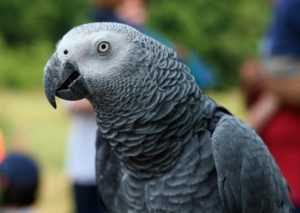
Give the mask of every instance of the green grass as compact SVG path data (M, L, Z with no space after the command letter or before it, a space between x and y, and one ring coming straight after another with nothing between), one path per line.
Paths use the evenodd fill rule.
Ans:
M1 34L0 36L0 50L2 54L0 56L0 88L8 88L29 89L40 88L42 85L42 72L45 66L46 61L48 60L54 47L54 45L49 42L43 41L37 41L33 43L29 44L25 44L16 46L10 46L6 44L1 39Z
M6 91L0 91L0 129L3 129L6 141L6 148L9 150L17 150L24 151L32 155L38 162L42 170L42 184L40 194L40 198L37 204L38 212L70 212L69 186L68 181L64 172L64 166L65 140L68 120L61 107L57 110L52 109L43 94L35 92Z
M60 212L71 212L70 191L69 183L64 171L64 157L66 142L65 140L67 131L68 117L65 113L60 103L58 103L58 109L54 110L47 101L42 92L25 92L4 90L6 91L0 91L0 127L3 131L6 139L6 145L9 150L22 150L31 154L38 162L42 169L42 183L39 202L36 204L37 212L47 213ZM239 117L243 117L245 113L242 103L240 94L237 90L233 90L222 93L207 93L218 102L227 108Z
M208 92L207 95L212 98L221 105L228 109L228 110L236 116L243 120L245 119L246 111L246 109L244 105L241 92L237 89L233 89L228 91L222 92Z

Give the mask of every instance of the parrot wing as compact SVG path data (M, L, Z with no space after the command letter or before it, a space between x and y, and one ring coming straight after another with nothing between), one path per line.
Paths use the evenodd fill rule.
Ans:
M229 115L224 115L219 121L212 136L212 149L217 171L219 192L225 209L229 212L265 212L282 213L291 212L292 206L289 200L287 184L280 171L264 143L252 129L241 121Z

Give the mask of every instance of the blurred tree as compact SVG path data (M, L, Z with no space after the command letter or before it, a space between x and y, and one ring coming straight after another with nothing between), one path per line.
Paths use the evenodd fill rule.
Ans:
M54 47L54 43L67 31L75 25L83 23L87 21L87 13L89 6L89 1L85 0L74 0L70 1L62 0L0 0L0 52L3 54L0 54L0 87L20 89L29 88L41 88L42 82L43 68Z
M176 42L192 49L208 62L215 67L218 72L222 85L229 86L237 82L236 70L242 60L247 56L252 57L256 55L257 42L263 34L269 16L268 7L268 1L254 0L250 1L238 0L219 1L215 0L174 0L170 1L164 0L149 0L149 26L161 32ZM74 26L88 21L88 13L92 0L75 0L71 1L61 0L0 0L0 51L8 53L0 55L0 86L17 87L39 86L31 81L41 77L40 65L45 64L45 59L52 50L48 48L61 37L67 31ZM23 73L20 69L24 69L25 63L28 70L36 70ZM18 70L19 74L11 73L12 70ZM33 56L27 55L31 52ZM35 61L31 60L34 56Z
M268 7L268 1L254 0L250 1L242 0L230 0L226 1L206 0L174 0L170 1L152 0L149 3L150 26L157 29L177 42L185 45L193 49L216 68L220 78L222 86L230 85L237 82L236 70L242 60L246 57L256 55L257 43L264 32L269 15Z
M70 28L75 25L85 21L88 5L88 1L84 0L74 0L70 1L56 0L0 0L0 32L5 41L10 44L28 43L38 39L48 39L55 42L58 39Z

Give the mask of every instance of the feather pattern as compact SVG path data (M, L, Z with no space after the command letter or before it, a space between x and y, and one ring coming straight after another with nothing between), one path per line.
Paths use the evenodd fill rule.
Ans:
M126 25L109 23L93 23L76 27L66 34L60 43L56 54L50 59L48 71L55 70L45 75L48 100L54 105L55 88L50 84L60 85L55 79L47 79L58 73L61 66L59 51L69 48L70 56L62 56L67 63L75 63L80 77L79 89L73 88L59 94L72 100L84 97L89 99L97 113L98 130L96 167L99 190L109 212L225 212L265 212L284 213L291 212L292 207L288 197L288 187L272 157L261 140L251 128L235 118L225 109L204 95L196 83L187 66L180 62L175 51L144 35L138 31ZM111 42L112 47L106 55L100 55L90 50L98 39ZM82 90L78 96L74 93Z
M204 95L196 84L187 67L179 61L174 51L141 34L136 34L139 47L139 57L132 53L132 59L126 69L135 69L135 73L143 73L142 80L132 75L128 83L128 79L118 79L124 87L115 99L110 98L110 102L116 101L118 103L106 103L102 107L119 105L120 107L113 110L109 107L107 111L98 112L98 121L102 137L108 141L120 163L122 170L123 177L120 181L123 190L122 199L127 201L129 212L263 212L268 207L276 212L290 212L290 204L286 195L287 187L274 162L262 143L255 147L248 145L258 139L253 131L244 127L241 130L227 126L224 130L220 129L222 125L224 115L230 115L229 112ZM258 202L252 195L257 187L265 189L260 195L268 198L269 189L276 188L278 196L282 198L285 207L279 210L276 205L280 201L260 197ZM245 161L248 155L260 160ZM248 146L244 146L243 141L247 140ZM263 179L262 176L270 176L270 179ZM242 149L248 150L244 152L234 151ZM238 179L242 174L246 180ZM224 176L228 172L232 172L230 176ZM244 176L249 173L253 174Z

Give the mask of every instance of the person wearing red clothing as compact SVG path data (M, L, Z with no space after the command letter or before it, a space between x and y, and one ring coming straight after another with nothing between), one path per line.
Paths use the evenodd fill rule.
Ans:
M242 67L240 74L242 88L246 98L246 103L249 111L247 120L260 135L274 157L289 185L291 189L290 195L292 200L296 207L295 212L300 212L300 15L300 0L276 0L274 7L274 17L273 22L266 37L262 43L263 57L261 62L253 60L247 61Z
M291 188L291 197L293 202L299 207L300 201L300 113L299 109L291 108L286 106L280 108L265 127L260 133L261 136L265 142L276 161Z
M248 61L243 65L240 73L242 88L246 98L246 101L249 111L247 120L260 135L274 157L289 185L291 189L290 195L292 200L296 207L295 212L300 212L300 15L300 0L278 0L274 9L274 20L268 34L264 40L264 49L262 62L252 60Z
M288 183L291 189L291 198L296 207L300 208L300 77L295 77L291 79L265 77L265 79L259 77L257 81L251 78L257 78L262 72L256 62L252 61L243 66L242 71L242 76L247 76L248 81L246 80L242 80L242 84L246 99L247 105L249 109L248 120L250 124L260 135L272 154ZM275 98L277 106L269 106L275 103L270 98L267 102L266 94ZM249 78L250 73L257 73Z

